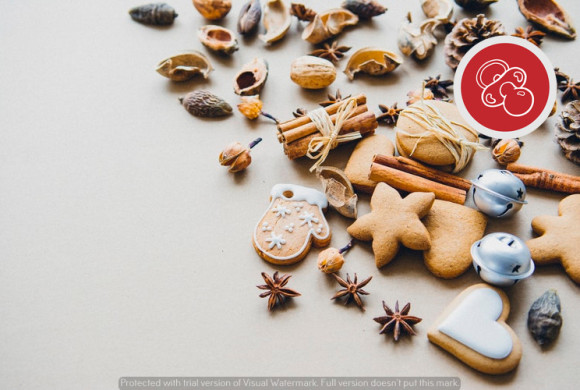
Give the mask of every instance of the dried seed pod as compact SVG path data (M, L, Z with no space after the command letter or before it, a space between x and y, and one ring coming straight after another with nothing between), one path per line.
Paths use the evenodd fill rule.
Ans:
M210 72L214 70L214 69L206 56L199 52L195 51L190 51L192 52L177 55L165 59L159 63L156 69L157 72L173 81L187 81L200 73L206 80Z
M255 32L259 23L262 14L260 0L250 0L245 4L244 4L240 12L238 20L237 29L240 34L245 35Z
M333 248L329 248L324 250L320 252L318 256L318 260L317 264L320 271L330 274L336 272L340 270L344 263L344 259L343 254L344 253L351 249L353 245L352 239L346 246L340 249Z
M355 74L359 72L368 74L372 76L380 76L390 72L397 68L404 61L396 54L386 50L374 47L367 47L359 50L352 55L349 60L344 71L344 72L350 80L354 79Z
M366 20L379 15L384 14L387 10L387 8L383 6L376 1L372 0L346 0L342 3L342 7L350 11L355 14L361 19Z
M519 141L515 139L502 139L496 144L492 151L492 158L500 164L505 165L515 162L519 159L521 152L521 145Z
M518 4L520 11L528 21L535 23L547 31L572 39L576 38L576 33L570 17L563 7L553 0L518 0Z
M246 169L251 163L250 149L262 141L262 138L256 138L247 148L238 142L231 143L219 154L219 161L222 166L228 166L229 172L235 173Z
M192 0L194 6L201 15L205 18L209 20L216 20L221 19L227 15L231 8L232 4L230 0Z
M202 27L198 31L198 37L203 45L214 51L229 55L238 50L239 48L237 40L234 35L234 33L227 29L216 25L207 25Z
M527 326L536 342L541 346L551 342L558 337L562 324L561 309L561 305L559 297L555 289L551 289L546 292L532 304L528 314L528 321Z
M203 117L219 117L233 114L232 113L232 107L227 102L208 91L204 90L198 90L191 92L179 99L180 102L187 111L194 116Z
M473 10L480 10L486 8L491 4L496 2L499 0L455 0L455 3L462 7L466 9Z
M289 10L285 3L281 0L266 0L264 8L263 24L266 30L266 34L259 35L259 38L268 45L280 40L286 35L291 23L291 18Z
M178 15L172 7L165 3L152 3L132 8L128 11L132 19L142 24L151 25L164 26L173 24L174 20Z
M239 95L245 96L246 95L255 95L260 93L267 79L268 73L268 63L262 58L255 58L252 62L245 64L235 77L234 80L234 92Z
M254 96L242 96L242 102L238 105L238 109L247 119L253 120L258 118L262 112L263 102L260 100L258 95Z
M339 34L342 30L348 26L352 26L357 24L359 20L358 16L348 10L342 8L332 9L320 14L317 14L314 18L304 29L301 38L313 44L318 44L334 36Z
M321 89L327 87L334 82L336 75L336 70L332 62L318 57L310 56L301 56L294 60L291 64L290 76L293 82L306 89Z
M354 191L351 183L343 171L337 168L329 166L319 166L316 171L317 175L321 181L324 191L330 205L342 215L348 218L357 218L357 204L358 198Z
M434 49L437 44L437 40L433 34L433 30L442 23L435 19L427 19L418 27L411 23L410 15L409 13L407 21L403 22L399 30L398 39L398 44L399 48L404 55L411 56L418 60L422 60L432 55Z
M444 24L449 23L453 14L453 6L450 0L421 0L422 9L427 18L434 19L439 21Z

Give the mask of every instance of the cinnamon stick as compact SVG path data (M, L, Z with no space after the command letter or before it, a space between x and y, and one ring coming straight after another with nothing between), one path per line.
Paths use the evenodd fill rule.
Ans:
M307 116L303 116L301 117L292 119L281 123L277 125L279 132L284 132L309 123L312 120ZM325 107L326 112L330 115L335 114L343 103L342 101L341 101ZM366 104L366 97L363 93L359 95L354 97L356 99L357 105L362 105Z
M378 182L384 182L397 189L407 192L433 192L438 199L444 200L459 204L464 204L466 199L466 191L446 185L430 180L405 172L376 163L372 163L370 171L369 179Z
M359 131L364 136L372 134L378 126L374 112L367 111L355 117L349 118L343 125L339 134L341 135ZM306 155L310 141L321 134L315 133L299 139L291 143L283 143L284 151L288 158L292 160Z
M580 193L580 181L557 176L547 172L536 172L534 173L526 174L514 173L515 176L519 178L528 187L554 191L569 194L573 194Z
M279 142L290 143L314 133L316 133L318 130L316 126L312 121L306 124L286 131L282 133L278 133L278 138ZM357 106L352 115L351 118L361 114L369 110L366 105ZM333 124L335 124L337 116L338 115L334 114L329 116ZM346 126L347 122L346 121L342 127Z
M428 167L420 163L405 157L397 157L385 155L375 155L373 162L388 167L396 169L431 180L436 182L467 191L470 189L471 185L470 181L457 176L439 170L434 168Z
M540 172L546 173L562 179L577 181L580 181L580 177L546 169L528 166L523 165L515 163L511 163L507 165L506 169L513 173L528 174L532 174Z

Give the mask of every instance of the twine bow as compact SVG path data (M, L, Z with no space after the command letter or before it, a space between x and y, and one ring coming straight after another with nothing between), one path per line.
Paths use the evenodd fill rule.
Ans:
M339 134L345 121L349 119L354 112L357 106L356 98L349 98L342 103L337 110L335 123L333 124L332 120L324 108L319 108L315 110L308 112L308 116L322 135L314 137L309 143L306 155L311 159L317 160L314 165L310 168L310 172L313 171L325 161L330 151L336 147L339 143L347 142L361 138L362 136L359 131L341 135Z

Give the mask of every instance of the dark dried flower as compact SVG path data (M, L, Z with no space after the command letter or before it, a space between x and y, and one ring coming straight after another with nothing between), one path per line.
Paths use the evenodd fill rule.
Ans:
M569 81L570 77L566 74L562 72L561 72L559 68L554 68L557 84L560 85Z
M345 0L342 5L342 7L347 9L357 15L361 19L365 20L383 14L387 11L387 8L383 6L376 1L372 0Z
M433 93L436 98L440 98L444 99L448 98L448 94L447 88L453 85L453 80L441 80L441 75L439 75L434 78L429 76L425 81L425 88L430 89Z
M345 288L340 290L330 299L333 300L346 296L345 305L352 300L364 311L365 310L360 295L368 295L370 294L361 288L365 286L372 280L372 275L365 280L360 283L357 283L357 273L354 274L354 281L351 281L350 277L347 273L347 279L346 281L334 273L332 274L340 285Z
M311 9L304 6L303 4L299 3L291 3L290 10L290 14L298 18L299 19L297 20L310 22L314 19L317 13Z
M295 118L301 117L307 114L309 112L306 109L302 108L298 108L292 113Z
M266 284L257 286L260 290L268 290L258 296L261 298L269 297L268 302L268 310L272 311L276 304L281 304L288 298L301 296L302 295L295 290L283 287L288 283L291 275L287 274L278 277L278 272L276 271L271 277L263 271L261 274Z
M393 331L393 336L395 341L398 341L401 331L401 330L412 335L416 334L412 327L415 324L420 322L422 318L408 315L411 307L411 303L407 303L399 312L399 305L397 300L394 313L383 301L383 307L387 315L385 316L374 318L373 320L379 324L383 325L379 333L380 334L385 334L388 332Z
M388 125L393 125L396 123L400 113L404 108L398 108L396 102L391 106L380 104L378 106L382 113L376 116L377 121L386 123Z
M351 48L350 46L338 46L338 41L333 41L332 44L324 43L323 48L316 49L310 53L310 55L320 57L331 61L335 63L340 59L344 57L344 53L348 52Z
M327 94L327 100L319 103L320 106L325 107L329 106L338 102L348 99L351 95L349 95L343 98L341 94L339 89L337 89L335 95L330 94Z
M526 30L522 27L517 27L513 36L525 39L536 46L540 46L544 37L546 34L544 32L534 29L533 26L528 26Z

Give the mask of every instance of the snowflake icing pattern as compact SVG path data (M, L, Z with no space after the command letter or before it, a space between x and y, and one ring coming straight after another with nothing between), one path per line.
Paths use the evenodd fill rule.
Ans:
M275 215L282 218L283 218L287 215L291 214L291 210L279 204L274 208L273 207L272 212L277 214Z
M272 249L275 245L277 249L281 249L282 245L286 244L286 240L284 239L282 234L278 235L277 235L273 232L271 232L271 236L270 237L265 239L266 242L270 243L269 245L269 249Z
M312 227L312 222L317 223L319 222L318 218L315 218L313 213L304 212L302 216L301 216L298 218L302 220L302 223L299 225L302 226L308 224L309 227Z

